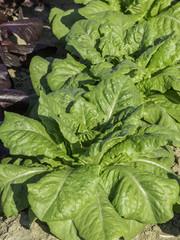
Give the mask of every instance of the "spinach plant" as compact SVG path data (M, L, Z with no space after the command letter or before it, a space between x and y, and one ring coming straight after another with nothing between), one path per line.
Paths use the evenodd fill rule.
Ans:
M179 206L179 182L178 178L171 169L174 158L172 150L168 145L180 145L180 134L163 126L152 124L145 124L142 120L144 110L142 103L142 99L130 76L118 74L115 70L110 73L90 91L82 88L72 88L60 89L47 94L41 89L40 94L38 111L39 121L14 113L5 112L5 120L0 129L0 136L6 147L10 149L10 156L2 160L0 167L0 211L8 217L16 214L21 210L29 208L31 222L37 218L49 225L51 232L60 239L110 240L115 239L131 239L143 229L148 223L164 223L173 217L173 205Z

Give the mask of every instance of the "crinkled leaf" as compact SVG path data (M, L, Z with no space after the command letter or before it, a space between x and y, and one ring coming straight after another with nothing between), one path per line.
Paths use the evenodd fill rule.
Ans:
M99 23L94 20L80 20L75 23L72 27L69 33L66 38L67 44L66 49L70 51L71 53L81 57L82 59L87 60L93 64L94 64L105 61L104 60L96 49L97 41L100 37L98 29L99 25Z
M104 79L90 92L85 94L85 99L86 97L89 101L95 105L97 109L99 114L103 117L105 122L109 120L113 115L128 107L129 106L133 106L135 107L141 104L141 98L130 77L123 75L122 75L118 72L112 72L112 73L104 75Z
M154 102L154 103L159 105L172 117L177 121L180 122L180 98L176 91L170 91L168 97L168 94L156 94L150 95L147 99L148 103L150 101Z
M147 16L149 17L153 17L157 15L169 7L170 7L170 6L173 1L174 0L154 0L148 12Z
M45 130L45 129L41 123L35 120L19 115L14 113L10 113L6 112L5 115L5 120L3 124L0 128L0 132L1 138L6 147L10 149L10 153L16 155L20 154L28 156L32 156L43 155L54 158L58 156L61 156L61 154L64 154L61 148L61 144L57 145L50 137ZM17 144L18 142L18 146L17 148Z
M114 10L106 3L102 1L91 1L84 7L79 9L79 13L86 18L89 19L89 15L94 15L92 14L96 15L95 14L97 15L102 13L100 12L110 11Z
M66 81L62 87L63 89L70 88L82 88L86 90L91 90L93 89L96 82L96 80L87 72L82 72L78 74L71 77Z
M101 162L101 165L107 164L111 163L110 162L109 158L108 161L104 160L104 155L112 148L117 144L121 142L125 139L130 135L133 135L137 128L139 124L140 119L142 115L142 109L140 106L139 108L133 109L125 109L127 110L121 112L117 118L112 119L112 123L111 121L104 125L105 132L100 135L98 141L90 145L90 146L86 151L86 152L79 155L79 158L81 162L86 163L96 164L100 162Z
M180 39L178 36L177 38L173 36L171 37L170 37L163 43L153 55L147 67L147 70L152 74L155 72L160 70L166 67L177 63L180 59L180 53L179 55L180 49Z
M120 217L111 204L108 199L108 197L104 190L100 187L99 187L96 192L97 193L93 193L86 204L82 205L78 212L73 218L75 225L79 231L80 236L84 239L89 240L100 240L98 239L107 240L118 239L127 234L129 229L128 228L128 223L124 219Z
M180 132L180 124L173 119L166 109L166 108L159 104L158 103L156 104L152 102L148 102L150 103L146 103L144 107L144 112L143 117L145 121L150 123L151 124L156 124L161 125L167 127L167 129L173 130L177 133L178 132Z
M74 116L68 113L70 109L70 108L80 96L84 93L84 89L63 89L52 93L48 95L43 94L43 91L41 94L39 108L38 112L41 117L46 128L50 128L50 126L52 130L56 128L57 128L57 122L59 125L59 127L61 131L65 138L66 138L71 142L77 142L78 138L75 133L80 123L78 116ZM57 135L60 134L56 131L53 133Z
M87 71L86 67L85 65L80 63L73 58L70 54L68 54L66 59L55 59L52 64L51 67L51 71L47 76L47 81L52 91L56 90L61 88L68 79L73 76L77 76L77 74L78 74L84 71L84 72Z
M40 166L42 167L36 167L30 168L23 166L17 166L10 164L1 164L0 167L0 186L1 198L0 205L3 211L7 218L8 217L16 214L20 211L26 209L29 205L27 198L27 183L33 183L39 180L43 175L47 173L47 168Z
M82 166L78 168L66 168L59 171L55 171L49 174L48 174L35 184L28 184L28 193L29 191L28 199L33 211L37 217L43 221L51 222L52 221L66 220L71 219L73 215L77 213L81 206L85 204L94 192L95 192L99 178L99 166Z
M153 91L158 91L162 93L164 93L168 90L172 88L175 90L180 91L180 76L179 78L180 70L180 65L178 64L166 68L156 74L150 78L145 79L139 82L136 86L139 90L139 91L144 92L147 94L149 94Z
M115 57L121 60L121 58L124 54L123 45L124 45L123 36L123 32L121 27L116 25L112 23L105 23L100 26L100 29L99 29L102 36L100 40L99 48L101 49L102 55L102 56L106 58L111 57Z
M172 206L176 203L179 191L179 187L177 181L160 177L156 175L150 174L149 172L136 170L130 167L122 166L113 166L111 167L107 167L103 173L102 177L107 188L109 193L109 197L113 205L119 214L124 217L130 219L134 219L141 222L146 223L153 223L157 222L162 223L167 221L173 217Z

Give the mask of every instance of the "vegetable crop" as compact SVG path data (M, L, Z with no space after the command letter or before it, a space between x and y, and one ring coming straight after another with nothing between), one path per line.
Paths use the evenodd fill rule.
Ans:
M16 214L23 209L29 209L30 223L37 219L47 223L52 233L62 240L76 239L95 240L106 240L133 239L147 224L156 223L164 223L173 217L173 209L179 211L180 206L179 191L179 177L170 169L175 159L171 146L180 146L179 122L178 109L179 105L179 77L177 72L179 64L178 50L179 44L179 26L178 13L180 9L180 4L173 1L148 1L134 5L134 1L80 1L75 2L87 5L77 10L71 10L64 12L58 9L53 9L50 15L53 30L61 41L65 41L70 54L64 59L34 57L30 66L30 72L33 86L39 100L37 104L29 112L29 117L13 113L6 112L4 122L0 128L0 137L4 144L10 151L10 155L1 161L0 170L0 190L1 194L0 211L8 217ZM157 27L155 23L160 24L162 31ZM171 23L164 25L164 21Z

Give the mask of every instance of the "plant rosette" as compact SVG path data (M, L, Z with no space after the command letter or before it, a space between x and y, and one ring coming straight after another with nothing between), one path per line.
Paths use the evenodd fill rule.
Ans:
M173 218L173 206L179 207L178 199L179 191L178 177L173 173L171 166L174 160L173 152L167 144L180 146L180 135L163 126L152 124L146 124L142 121L143 111L142 99L130 76L118 75L114 71L98 84L90 92L80 88L61 89L47 94L40 90L38 113L40 121L13 113L5 112L5 119L0 128L0 135L5 147L9 148L11 155L1 161L0 170L0 189L1 193L0 210L8 217L16 214L21 210L29 208L30 222L32 222L37 218L49 225L51 232L61 240L74 239L96 240L131 239L139 233L149 223L163 223Z

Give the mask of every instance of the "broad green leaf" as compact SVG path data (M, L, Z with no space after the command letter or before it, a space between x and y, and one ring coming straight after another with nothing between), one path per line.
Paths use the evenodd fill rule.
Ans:
M97 46L97 42L100 37L98 29L99 27L99 23L94 20L80 20L75 23L72 27L69 33L66 38L67 44L66 49L70 51L71 53L81 57L84 60L86 60L94 64L101 62L105 61L104 60L99 53L96 48Z
M95 191L99 180L99 166L86 166L88 165L77 168L66 168L59 171L55 171L48 174L35 184L28 184L28 193L29 191L28 199L32 209L35 214L40 220L48 222L71 219L74 214L84 205Z
M131 3L130 4L129 3L126 9L126 12L130 12L131 14L138 15L141 17L139 18L143 18L143 16L145 16L151 6L154 1L154 0L135 0L131 1L126 1Z
M156 75L149 78L143 80L139 82L136 86L137 87L139 91L144 92L147 94L149 94L153 91L158 91L162 93L164 93L168 90L172 88L175 90L180 91L180 69L180 65L178 64L166 68L156 74Z
M80 73L84 71L87 71L85 65L78 62L69 54L68 54L66 59L55 59L52 64L51 68L51 72L47 75L47 81L52 91L59 90L70 77L75 76Z
M11 217L9 216L15 215L20 211L26 209L29 205L27 198L27 184L29 183L33 183L39 180L42 176L48 172L47 168L40 166L42 167L34 167L30 168L23 166L17 166L10 164L1 164L0 167L0 192L1 198L0 203L0 207L3 211L6 216L7 217Z
M156 30L156 38L168 35L175 31L175 35L176 33L178 35L180 32L180 3L178 3L174 5L167 10L166 11L162 11L160 14L155 17L150 19L149 21L152 29Z
M86 90L91 90L92 87L93 89L96 82L94 78L92 77L90 73L86 72L82 72L78 74L69 78L64 84L61 89L72 88L82 88Z
M81 97L81 95L85 93L85 92L83 89L79 88L72 88L67 89L62 89L52 92L47 95L42 92L39 100L39 107L38 112L40 116L45 116L49 117L52 112L56 113L57 115L61 113L62 112L69 112L71 107L76 101L77 99Z
M92 91L85 94L85 98L86 98L97 107L98 113L104 118L104 122L106 122L115 114L130 106L136 107L137 106L141 104L141 98L132 81L130 77L123 75L119 74L118 70L117 72L114 72L104 75L103 79Z
M88 15L88 19L97 21L100 25L101 24L107 23L115 25L119 28L117 29L121 29L121 33L122 31L124 38L126 34L125 31L129 28L130 28L135 24L138 19L138 17L136 16L128 15L121 12L111 11L103 11L96 14L92 14Z
M52 29L53 33L59 40L63 40L64 38L70 30L70 29L74 23L82 18L79 14L77 9L72 9L65 11L64 11L58 8L53 8L50 13L49 17L49 21L52 25Z
M156 175L160 177L168 178L172 179L173 177L175 180L175 176L176 176L172 169L172 166L174 162L174 154L172 150L169 146L165 147L161 147L154 150L153 152L142 155L140 152L140 155L133 159L129 161L119 161L122 163L127 166L130 166L141 171L146 171Z
M42 155L54 158L62 154L66 154L61 150L61 145L57 145L50 137L41 123L35 120L19 115L14 113L10 113L6 112L5 115L5 120L3 124L0 128L0 135L2 140L6 147L10 149L10 153L16 155L21 154L19 155L34 156Z
M132 28L128 29L125 40L126 44L126 49L129 54L135 53L142 53L148 46L153 45L155 40L159 40L175 32L175 35L178 35L180 30L180 3L178 3L174 5L168 10L163 12L157 16L152 18L148 21L143 21L137 24Z
M161 125L167 127L167 129L173 130L177 133L178 132L180 132L180 124L173 119L166 109L162 105L153 103L154 102L148 102L150 103L146 103L144 107L144 112L143 117L145 121L150 123L151 124L156 124Z
M100 135L98 141L92 144L91 145L87 151L79 156L80 162L85 163L96 164L101 162L101 165L108 164L110 164L111 160L109 158L107 162L104 159L104 155L112 148L117 144L121 142L125 139L130 135L133 135L139 125L139 122L142 115L142 108L140 107L136 109L128 109L118 115L117 119L113 119L113 121L104 126L105 132Z
M172 130L170 130L163 126L155 125L151 125L147 127L141 127L137 133L131 136L127 137L125 141L123 141L110 149L103 157L102 161L107 162L109 161L114 162L121 161L121 154L126 155L127 159L137 157L140 153L144 155L156 149L169 143L169 144L173 144L179 146L180 142L180 134Z
M96 192L92 194L91 198L79 209L78 213L74 215L73 219L76 227L78 228L80 236L84 239L89 240L100 240L98 239L104 240L121 239L121 237L127 234L129 229L128 230L128 225L124 219L120 217L111 204L108 199L108 197L104 190L103 190L100 186ZM89 219L88 221L86 220Z
M138 58L142 53L143 51L147 49L148 46L153 45L153 43L156 38L154 37L156 29L152 29L150 24L146 21L142 21L134 26L133 28L130 28L127 30L125 40L124 40L126 45L125 48L128 55L135 53L136 53Z
M38 56L34 56L36 57L32 58L30 65L30 75L33 87L37 95L39 96L40 92L40 90L43 90L45 92L49 92L50 90L50 89L46 81L46 79L45 77L50 70L50 59L49 61Z
M81 8L78 10L81 15L86 18L89 19L89 15L95 14L97 15L101 13L102 12L106 11L110 11L114 10L106 3L101 1L90 1L85 7Z
M170 6L173 1L174 0L154 0L151 6L151 7L148 12L147 16L149 17L153 17L157 15L163 11L167 8L170 7Z
M111 58L116 57L119 61L121 60L123 55L125 55L124 47L124 43L123 39L124 39L122 27L119 26L112 23L105 23L100 26L99 30L101 34L100 42L99 47L102 53L102 56L105 58Z
M171 93L169 97L165 94L156 94L150 95L147 99L148 103L150 101L154 102L154 103L159 105L172 117L178 122L180 122L180 98L176 92L174 91L169 92Z
M100 77L107 73L110 73L112 70L114 66L112 63L106 62L102 62L104 63L101 63L94 65L91 66L90 71L93 75L94 76L98 78L102 78Z
M63 135L69 142L73 143L77 142L81 139L83 142L83 138L88 138L89 134L93 136L92 132L88 132L92 129L100 122L102 121L97 111L95 106L82 98L77 98L84 92L79 89L67 89L63 90L57 91L46 96L43 92L40 100L40 104L39 113L53 118L59 125L59 127ZM64 97L64 101L62 101L62 97ZM68 107L72 107L68 111Z
M77 230L75 226L74 225L73 221L70 218L69 220L61 221L57 221L49 222L47 223L50 229L51 233L52 233L57 237L62 240L70 239L73 240L80 240L80 238L78 236Z
M161 45L165 43L163 42L160 43L154 46L147 48L147 50L146 50L136 59L136 63L142 67L144 67L145 68L148 64L150 61L152 57L158 50Z
M154 222L162 223L167 221L173 217L173 213L172 208L176 202L178 197L179 191L179 187L177 181L169 179L163 178L145 171L139 171L133 168L119 165L106 168L102 175L103 181L109 193L109 197L113 205L118 213L122 216L129 219L134 219L143 223L156 223Z
M151 58L147 67L147 70L152 74L164 68L177 63L180 59L180 53L179 55L180 49L180 38L178 37L171 36L161 45Z

